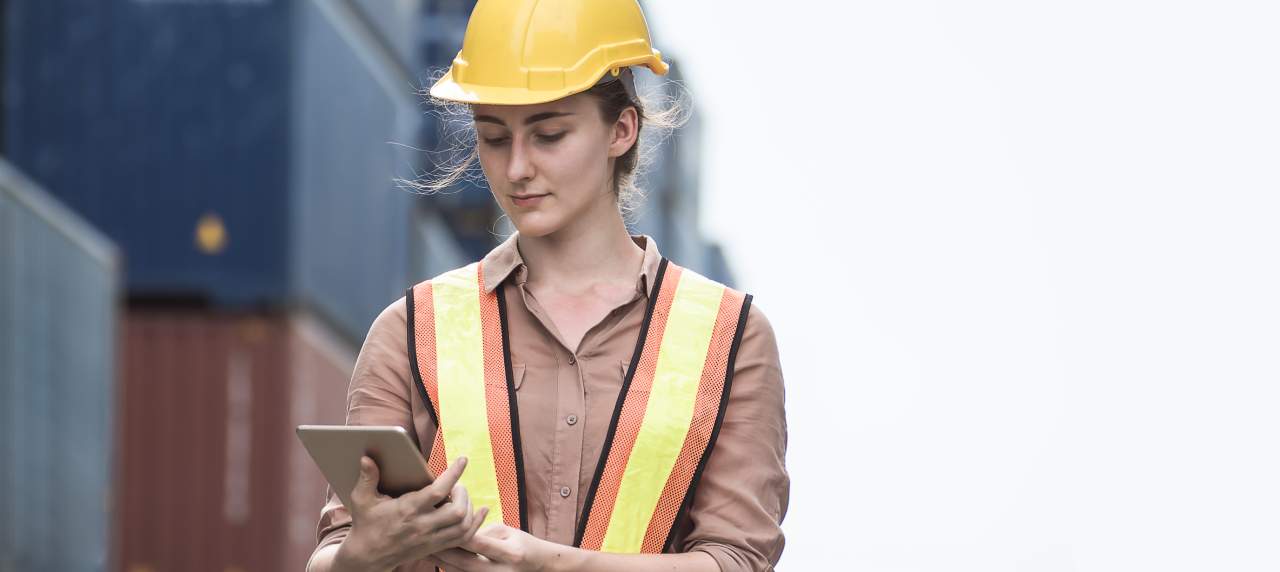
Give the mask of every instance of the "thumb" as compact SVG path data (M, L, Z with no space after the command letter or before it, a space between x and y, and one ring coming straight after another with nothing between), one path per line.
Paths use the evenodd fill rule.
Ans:
M380 474L377 465L372 459L367 456L362 456L360 460L360 469L358 478L351 494L353 501L362 504L376 498L380 494L377 489Z

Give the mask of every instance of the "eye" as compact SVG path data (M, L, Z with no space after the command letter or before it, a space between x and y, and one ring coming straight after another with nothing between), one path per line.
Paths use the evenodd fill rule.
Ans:
M488 146L500 146L506 144L510 140L510 136L502 136L498 137L481 137L481 141Z
M550 134L537 134L536 137L541 141L547 143L553 143L562 139L566 135L566 131Z

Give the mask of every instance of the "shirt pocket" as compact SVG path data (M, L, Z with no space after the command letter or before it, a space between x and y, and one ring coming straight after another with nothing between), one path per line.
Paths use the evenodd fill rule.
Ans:
M618 393L627 382L627 372L631 370L631 361L621 361L609 369L609 375L604 377L600 386L600 394L605 395L613 395L608 399L617 399ZM638 393L649 393L648 390L641 391L635 387L635 380L632 379L631 392Z
M513 385L516 391L519 391L523 383L526 373L526 368L525 364L513 364L512 367Z

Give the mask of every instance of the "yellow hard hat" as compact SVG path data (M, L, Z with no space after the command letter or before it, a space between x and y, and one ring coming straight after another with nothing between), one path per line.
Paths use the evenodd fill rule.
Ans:
M470 17L461 50L447 73L429 90L432 97L455 102L516 105L548 102L590 89L609 72L615 76L626 66L643 65L659 75L667 74L668 66L652 46L646 21L637 0L479 0Z

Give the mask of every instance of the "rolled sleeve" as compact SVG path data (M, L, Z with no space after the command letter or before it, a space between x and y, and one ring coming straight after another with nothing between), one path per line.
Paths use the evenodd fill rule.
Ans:
M763 312L753 303L736 360L728 404L714 448L698 484L688 517L690 529L682 544L683 552L702 551L713 557L724 572L772 570L785 545L781 524L787 508L790 481L785 466L786 432L783 379L774 330Z

